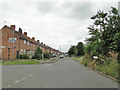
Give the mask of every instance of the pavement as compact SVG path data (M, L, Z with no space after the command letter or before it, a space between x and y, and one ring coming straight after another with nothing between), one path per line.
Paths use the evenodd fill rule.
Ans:
M53 63L45 64L25 65L18 65L2 66L2 87L5 88L118 88L118 83L93 71L85 67L81 64L74 61L70 58L68 57L67 57L59 59L57 62Z

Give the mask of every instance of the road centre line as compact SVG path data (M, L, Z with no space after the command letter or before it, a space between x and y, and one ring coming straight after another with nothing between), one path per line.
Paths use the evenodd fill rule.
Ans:
M21 81L22 80L18 80L13 83L17 83Z
M23 80L33 75L31 74L27 75L29 76L23 77L23 78L18 80L14 82L14 84L18 83ZM13 85L9 85L4 89L9 88Z
M8 85L7 88L11 87L13 85Z

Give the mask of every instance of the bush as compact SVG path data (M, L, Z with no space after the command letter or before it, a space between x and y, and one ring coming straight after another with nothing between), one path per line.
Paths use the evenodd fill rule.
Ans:
M37 59L38 60L42 59L42 51L38 46L35 51L35 53L33 57L32 55L32 59Z
M42 58L42 55L40 54L38 54L36 59L39 60L43 59Z
M26 54L21 54L20 57L20 59L29 59L29 56Z
M47 52L44 53L44 58L47 58L48 59L52 57L52 54Z
M118 52L118 58L117 56L118 62L119 64L120 62L120 52Z

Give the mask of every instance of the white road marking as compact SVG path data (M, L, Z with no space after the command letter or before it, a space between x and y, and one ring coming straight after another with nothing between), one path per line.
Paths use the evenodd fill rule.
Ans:
M17 83L21 81L22 80L18 80L13 83Z
M8 85L7 88L11 87L11 85Z
M31 74L30 74L29 77L33 75Z
M31 76L33 75L31 74L27 75L29 76L24 77L21 79L14 82L14 84L15 84ZM5 88L8 88L12 86L13 85L9 85Z
M27 78L25 77L22 78L23 80Z

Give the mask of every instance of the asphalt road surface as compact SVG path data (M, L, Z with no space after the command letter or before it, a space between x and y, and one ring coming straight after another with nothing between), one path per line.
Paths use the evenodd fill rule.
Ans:
M118 88L118 83L112 80L97 73L91 70L90 70L79 63L76 62L67 57L68 58L63 58L58 60L57 62L49 64L45 64L27 65L21 65L3 66L2 69L2 87L5 88Z

